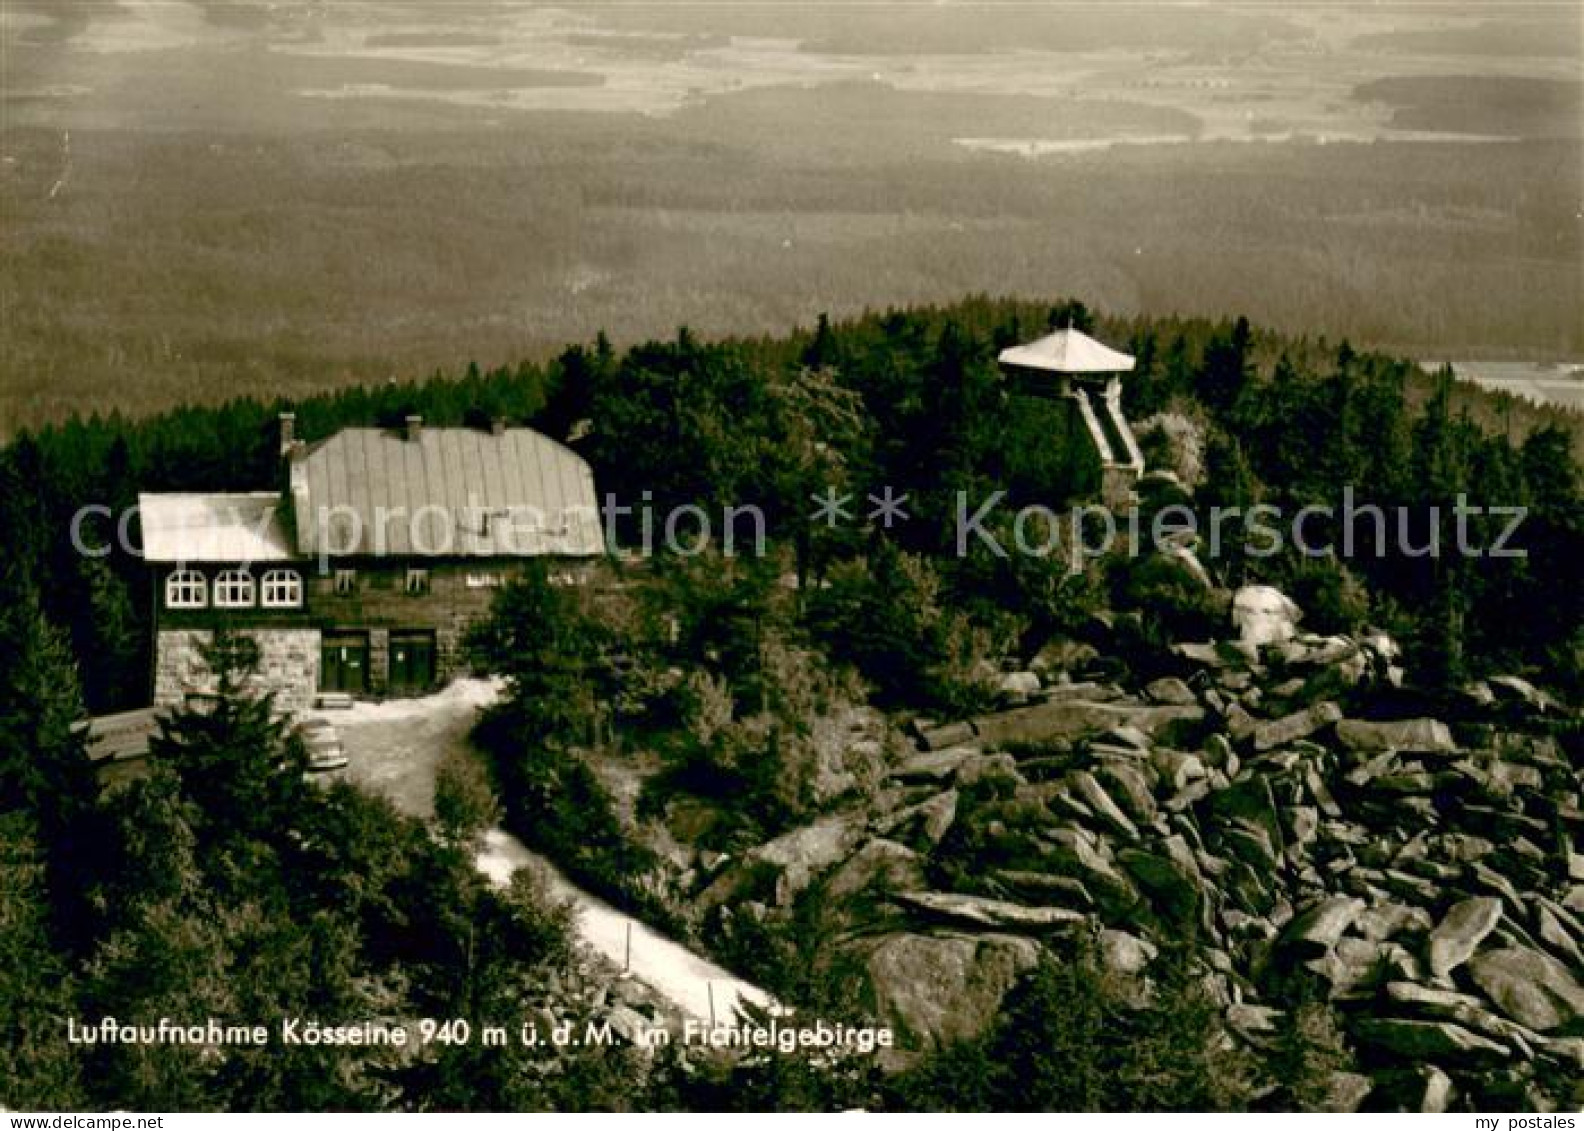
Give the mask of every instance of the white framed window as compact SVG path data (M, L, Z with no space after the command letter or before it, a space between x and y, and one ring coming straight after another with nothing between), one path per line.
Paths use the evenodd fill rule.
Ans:
M467 588L474 589L497 588L503 584L503 579L500 572L471 572L467 574L465 583Z
M240 569L223 571L217 575L214 581L214 607L221 608L253 607L255 601L255 580L249 572Z
M335 570L334 584L336 593L340 595L348 595L356 592L358 583L357 570L343 568Z
M284 569L273 569L264 573L261 582L262 605L267 608L294 608L302 605L302 582L300 574L296 570Z
M203 574L197 571L180 569L168 574L165 584L165 602L167 607L173 609L202 608L207 606L207 582Z
M406 592L410 595L422 595L429 593L430 583L429 570L422 568L409 568L406 572Z

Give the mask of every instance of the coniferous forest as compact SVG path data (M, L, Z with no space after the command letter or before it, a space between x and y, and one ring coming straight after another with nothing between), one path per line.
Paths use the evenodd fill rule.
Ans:
M1584 877L1580 871L1584 602L1579 420L1560 412L1512 425L1511 405L1405 360L1229 321L1109 318L1072 299L1043 304L982 298L827 322L768 339L704 340L687 331L617 352L601 337L542 364L464 371L283 401L246 398L147 417L95 416L15 434L0 452L0 949L0 1106L27 1109L1099 1109L1578 1108L1584 1064ZM591 463L600 494L636 508L615 527L621 549L645 542L645 513L763 511L766 551L611 555L602 585L557 587L542 569L503 589L472 642L478 672L505 679L473 735L489 765L443 773L437 820L426 824L348 783L304 782L300 747L272 704L243 690L256 658L245 635L218 634L208 656L218 695L165 716L142 773L107 787L87 761L80 721L149 702L151 576L115 527L141 491L257 490L278 484L278 414L288 409L309 441L367 424L527 425L568 443ZM519 1047L150 1047L68 1043L66 1021L314 1017L327 1025L424 1017L610 1019L615 979L579 948L569 914L525 872L496 888L472 865L477 833L497 818L578 884L697 948L811 1016L895 1025L903 1051L892 1058L694 1054L627 1043L548 1054ZM1123 537L1101 555L1007 553L1018 508L1092 503L1093 471L1053 437L1056 407L1005 380L996 353L1063 325L1082 329L1138 358L1122 394L1149 468L1137 491L1140 521L1238 508L1219 541L1178 552ZM1353 543L1313 554L1249 538L1249 507L1286 515L1345 502L1392 516ZM1302 613L1301 634L1277 653L1231 649L1233 595L1252 585L1279 588ZM940 1025L894 970L948 971L966 964ZM908 496L906 522L881 524L864 501L888 488ZM960 505L1000 493L978 536L962 540ZM826 491L851 498L852 521L829 522L814 509ZM1072 699L1089 713L1042 730L1029 720ZM800 834L835 829L836 849Z

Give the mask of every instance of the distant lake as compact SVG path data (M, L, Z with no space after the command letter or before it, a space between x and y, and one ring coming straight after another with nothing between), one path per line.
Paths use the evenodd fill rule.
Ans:
M1533 362L1464 360L1448 362L1459 379L1471 381L1493 391L1504 392L1542 404L1550 404L1584 413L1584 362ZM1423 367L1432 373L1440 367L1441 362L1423 362Z

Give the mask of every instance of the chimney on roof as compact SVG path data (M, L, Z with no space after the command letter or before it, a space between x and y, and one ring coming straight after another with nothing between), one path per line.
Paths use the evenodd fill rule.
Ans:
M407 441L416 440L421 436L423 429L423 416L416 414L408 414L405 420L405 434Z
M280 454L284 456L290 455L295 443L295 414L291 412L281 412L278 417Z
M490 423L490 431L493 436L502 436L506 430L507 425L506 420L502 417L492 417Z

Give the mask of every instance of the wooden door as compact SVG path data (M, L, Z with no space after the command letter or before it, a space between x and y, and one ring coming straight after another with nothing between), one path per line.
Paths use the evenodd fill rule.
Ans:
M435 640L433 632L417 631L404 631L391 633L389 648L389 690L392 695L413 695L425 693L432 687L435 677Z
M320 689L327 692L366 693L368 689L369 651L368 636L362 633L326 633L323 638Z

